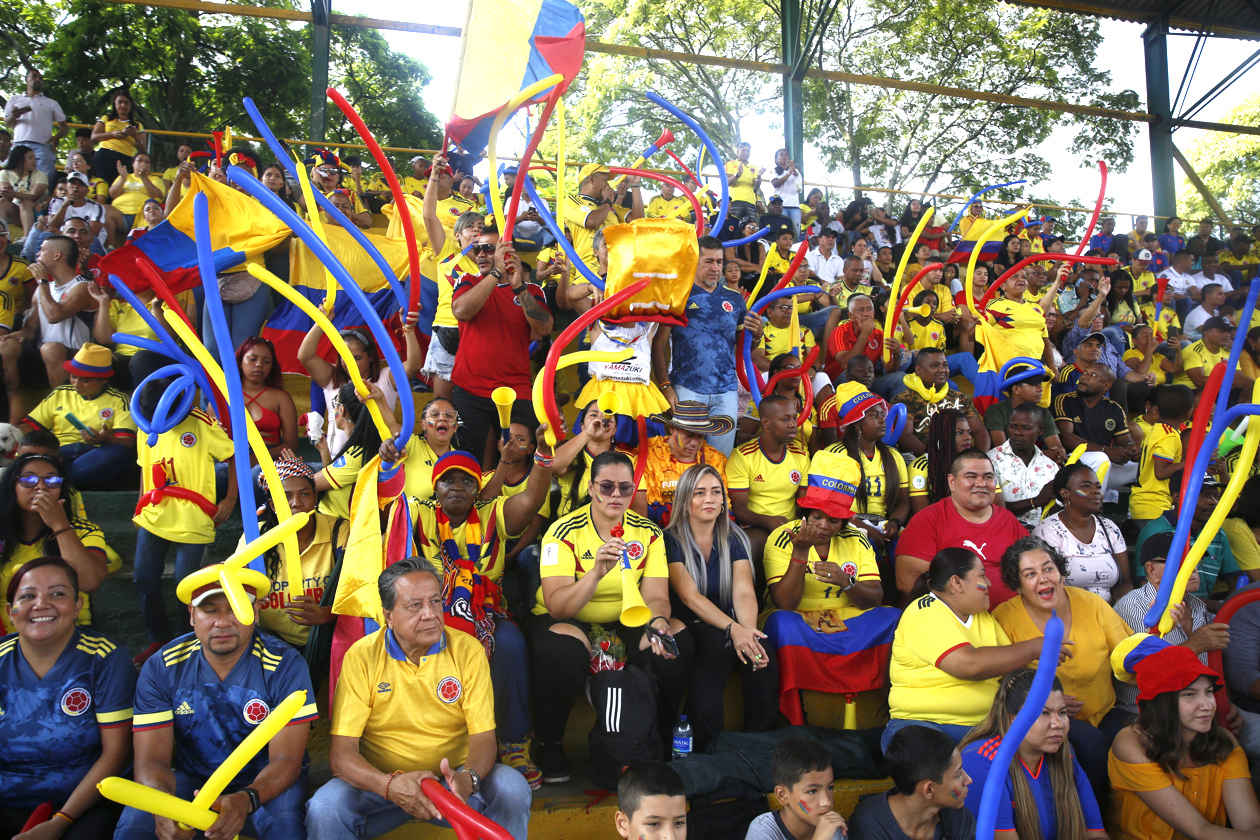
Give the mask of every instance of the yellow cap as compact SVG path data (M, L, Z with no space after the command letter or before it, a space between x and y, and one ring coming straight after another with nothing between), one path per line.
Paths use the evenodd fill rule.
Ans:
M579 173L579 185L595 174L602 172L607 174L610 171L606 165L597 163L589 163L582 167Z

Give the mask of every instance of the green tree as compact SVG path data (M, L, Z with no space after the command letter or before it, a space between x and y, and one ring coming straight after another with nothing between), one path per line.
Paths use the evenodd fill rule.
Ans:
M1209 131L1206 137L1187 148L1185 154L1188 161L1234 221L1238 223L1253 223L1260 219L1260 136ZM1179 191L1178 214L1193 220L1214 216L1202 196L1188 179L1184 179ZM1253 94L1222 118L1223 123L1260 126L1260 94Z

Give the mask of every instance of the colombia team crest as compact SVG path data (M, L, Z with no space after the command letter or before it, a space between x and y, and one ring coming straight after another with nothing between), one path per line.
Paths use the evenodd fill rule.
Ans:
M438 685L436 691L439 698L445 703L449 704L458 700L462 693L462 686L459 680L454 677L445 677Z
M68 689L63 695L60 702L61 710L68 716L79 716L83 714L90 708L92 700L90 693L86 689L79 687Z
M251 724L256 725L265 720L270 711L269 707L265 702L260 699L255 698L250 700L243 706L242 713L245 720Z

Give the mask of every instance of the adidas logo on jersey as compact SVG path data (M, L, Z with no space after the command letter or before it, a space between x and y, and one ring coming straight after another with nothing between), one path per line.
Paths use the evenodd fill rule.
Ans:
M174 714L179 715L190 715L195 713L193 708L187 701L183 701L176 709Z
M764 482L765 480L763 476L759 474L754 478L755 483L756 482Z
M583 555L582 560L594 560L593 556L590 550L586 550Z

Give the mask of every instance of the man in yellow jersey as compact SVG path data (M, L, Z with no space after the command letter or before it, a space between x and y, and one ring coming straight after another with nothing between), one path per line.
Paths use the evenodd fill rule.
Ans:
M646 216L652 218L660 218L673 217L674 212L685 205L689 205L687 199L680 195L676 195L673 185L666 183L661 184L661 193L650 201L646 209Z
M798 412L793 401L784 396L773 394L763 397L759 406L760 430L757 438L736 447L726 465L727 482L732 512L737 522L744 527L752 545L751 555L759 592L764 581L760 559L767 538L772 531L792 520L796 513L796 499L809 471L810 455L796 440Z
M22 422L31 429L47 429L56 434L61 444L61 456L68 480L80 490L118 489L119 483L133 476L135 462L136 428L130 413L128 396L108 384L113 373L112 355L107 348L88 342L80 348L72 360L63 363L71 382L53 390Z
M756 218L758 214L757 201L757 193L765 168L755 166L750 163L751 145L747 142L741 142L737 148L737 159L725 161L728 185L728 217L737 220L748 218ZM733 238L739 238L737 234Z
M594 251L594 234L609 225L643 218L644 212L641 190L638 177L625 177L614 190L609 185L609 170L604 164L588 163L580 169L578 195L566 195L561 221L573 245L574 252L594 272L598 267ZM629 211L623 205L623 201L628 192L633 202Z
M1160 422L1155 423L1143 439L1139 461L1139 476L1130 496L1130 516L1139 528L1173 506L1170 484L1171 476L1183 470L1184 456L1179 427L1190 418L1195 403L1192 389L1183 385L1174 384L1162 387L1156 401Z
M1174 384L1190 386L1198 391L1202 391L1216 366L1227 361L1235 328L1225 318L1217 316L1207 319L1202 326L1202 339L1182 348L1183 369L1174 377ZM1233 383L1234 388L1242 388L1249 394L1253 382L1236 370Z
M979 201L974 201L968 209L968 214L961 219L958 227L959 233L961 238L965 239L972 226L978 221L984 219L984 209L983 204Z
M442 574L425 558L413 557L396 562L382 572L377 582L386 626L356 642L346 654L334 694L330 761L334 777L309 801L306 822L309 840L378 837L414 819L436 822L442 817L420 786L430 778L444 784L458 798L521 840L526 837L532 799L528 782L511 767L498 763L490 670L485 651L473 635L444 629Z

